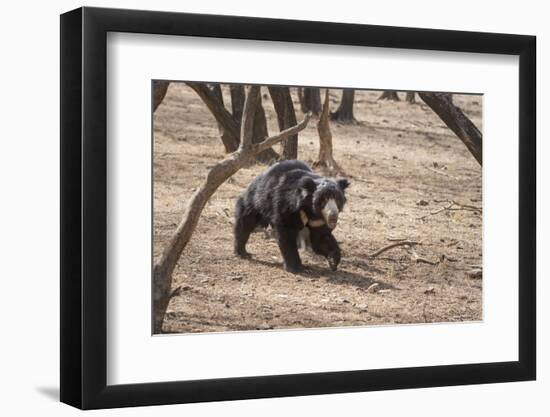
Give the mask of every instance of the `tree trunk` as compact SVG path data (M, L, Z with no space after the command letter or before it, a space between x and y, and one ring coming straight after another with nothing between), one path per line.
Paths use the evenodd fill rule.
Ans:
M215 92L211 90L203 83L195 83L189 82L186 84L195 91L206 105L218 123L218 127L222 130L220 135L225 149L226 153L234 152L239 147L239 132L240 128L238 123L233 118L233 117L225 108L222 101L216 96Z
M235 120L234 116L224 107L223 98L221 94L221 88L214 86L211 90L205 83L199 83L189 82L186 84L196 92L206 105L215 118L219 128L221 137L226 153L234 152L238 148L239 144L240 120ZM260 108L256 115L255 122L253 126L254 136L256 142L260 142L268 136L265 114L260 101ZM269 162L278 159L279 155L273 150L267 150L258 155L259 162ZM232 110L236 111L237 107Z
M210 89L212 92L214 96L224 106L223 95L220 84L211 84Z
M398 101L400 100L397 92L395 91L391 91L387 90L389 91L384 91L379 98L379 100L383 100Z
M343 171L334 159L333 154L332 136L329 121L329 89L326 89L324 102L321 114L317 126L320 144L318 160L313 163L313 168L321 168L326 175L335 175L338 173L343 173Z
M262 103L262 97L260 93L257 100L258 101L255 112L254 119L253 130L253 134L252 143L259 143L265 140L268 136L268 130L266 117L264 109ZM263 163L268 164L279 159L279 154L272 149L268 149L263 151L256 156L257 161Z
M211 91L213 96L221 105L221 106L225 108L224 102L223 99L223 95L220 84L212 84L210 87L210 91ZM218 128L220 136L223 136L224 132L224 130L223 125L222 125L217 121Z
M244 85L231 85L230 87L232 107L232 115L236 122L240 125L243 112L245 97ZM260 97L259 99L258 106L255 113L254 126L253 142L258 143L264 140L268 135L267 121ZM257 156L258 161L268 163L279 158L279 155L273 150L266 150Z
M153 86L153 112L155 112L158 107L162 102L167 92L170 83L165 81L154 81Z
M406 95L406 101L411 104L416 104L415 93L416 92L407 92Z
M320 88L308 87L303 88L298 88L298 94L299 98L302 112L305 113L311 112L316 115L319 115L321 111L321 107Z
M268 88L277 115L279 130L281 131L290 127L296 125L297 121L293 103L288 87L274 87L272 86ZM282 159L297 159L298 151L298 134L292 136L283 142L283 148Z
M452 103L452 97L450 94L438 93L427 93L419 92L420 97L441 119L464 143L469 150L480 165L482 165L482 135L480 131L460 109Z
M342 98L339 106L337 110L331 114L331 119L339 123L346 124L353 124L357 122L354 116L353 109L354 101L354 97L355 89L344 89L342 94Z
M181 221L153 270L154 333L161 333L164 319L170 299L177 289L172 290L172 275L178 261L197 226L201 213L209 199L219 187L223 183L241 168L250 162L257 154L270 148L281 141L305 128L309 122L310 114L299 124L259 143L252 142L254 120L260 91L260 86L252 86L246 97L243 114L239 148L213 167L208 173L205 181L193 195L190 199Z
M238 124L242 123L241 122L244 104L245 98L245 91L243 85L235 85L231 84L230 87L231 100L232 108L232 113L233 117Z

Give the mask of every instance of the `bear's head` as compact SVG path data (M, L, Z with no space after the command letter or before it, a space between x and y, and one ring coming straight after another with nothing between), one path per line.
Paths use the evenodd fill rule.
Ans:
M327 178L323 177L316 179L309 177L303 177L300 182L300 188L305 201L311 202L311 210L315 216L324 220L326 224L331 230L336 227L339 215L346 203L345 190L349 185L349 181L344 178Z

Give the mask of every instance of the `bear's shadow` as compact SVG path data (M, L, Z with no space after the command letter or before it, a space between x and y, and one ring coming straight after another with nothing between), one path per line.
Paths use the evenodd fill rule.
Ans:
M335 284L355 287L365 289L376 283L379 285L379 289L398 289L392 285L386 282L374 279L373 277L339 268L335 271L331 271L327 266L321 266L313 264L304 264L304 270L296 275L308 278L326 278L328 282ZM281 269L283 265L279 262L269 261L250 257L249 262L255 263L274 268ZM365 264L366 269L371 273L382 273L381 270L373 266L369 266Z

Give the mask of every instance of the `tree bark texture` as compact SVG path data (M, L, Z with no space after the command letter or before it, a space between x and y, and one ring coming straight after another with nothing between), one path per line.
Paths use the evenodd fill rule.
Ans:
M264 109L262 103L262 97L259 93L257 100L258 100L254 116L253 132L252 143L260 143L268 137L268 130L266 117ZM257 160L265 164L268 164L279 159L279 154L272 149L266 149L258 154L256 157Z
M379 100L386 100L395 101L399 101L400 99L397 92L395 91L384 91L379 98Z
M319 115L321 111L321 105L320 88L310 87L306 87L304 88L298 88L298 94L301 106L301 109L303 113L311 112L316 115Z
M230 90L232 109L232 115L236 122L240 124L242 118L243 108L244 108L245 94L244 85L238 85L230 84Z
M279 129L281 131L290 127L296 125L297 121L293 103L289 88L287 87L280 87L270 86L268 89L276 111ZM297 159L298 153L298 135L296 134L288 138L283 144L282 159Z
M238 97L233 103L233 94L238 95L238 87L245 88L242 86L236 86L232 92L232 105L234 114L232 114L225 108L221 92L221 88L218 92L216 88L210 89L205 83L199 83L189 82L186 84L195 91L206 105L216 120L220 134L226 153L234 152L239 146L240 119L235 119L234 115L238 115L240 111ZM260 108L256 115L255 121L253 129L255 142L260 142L268 136L265 114L260 101ZM279 155L273 150L268 149L257 156L258 161L265 163L278 159Z
M326 89L324 102L317 126L320 144L319 151L318 160L313 163L314 168L321 168L326 175L335 175L338 173L343 173L343 171L334 159L333 154L332 134L331 133L329 120L330 116L329 107L329 89Z
M480 131L462 111L462 110L453 104L452 99L452 95L443 93L429 93L419 92L420 97L441 119L464 143L469 150L480 165L482 165L482 135Z
M331 114L331 119L339 123L346 124L352 124L357 122L354 116L353 110L355 89L343 89L342 96L340 104L337 110Z
M207 85L203 83L196 83L188 82L187 85L193 89L202 100L215 118L219 128L222 130L221 137L226 153L234 152L239 147L239 132L240 128L238 123L234 120L232 115L225 108L222 101L218 99L215 93L207 87Z
M155 81L153 85L153 112L155 111L162 102L166 95L170 82L162 81Z
M222 90L220 84L213 84L210 86L210 90L212 94L214 98L221 103L221 106L225 108ZM223 136L224 132L224 127L217 120L218 129L220 136Z

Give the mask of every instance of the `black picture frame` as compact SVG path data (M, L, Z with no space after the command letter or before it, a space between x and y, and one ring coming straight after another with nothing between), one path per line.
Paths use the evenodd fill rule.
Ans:
M87 409L291 396L533 380L536 376L536 132L536 38L532 36L287 20L95 8L84 7L61 15L61 310L61 401L76 407ZM107 238L106 41L108 32L120 32L276 41L516 55L519 59L519 324L519 361L387 369L248 377L107 386L106 242Z

